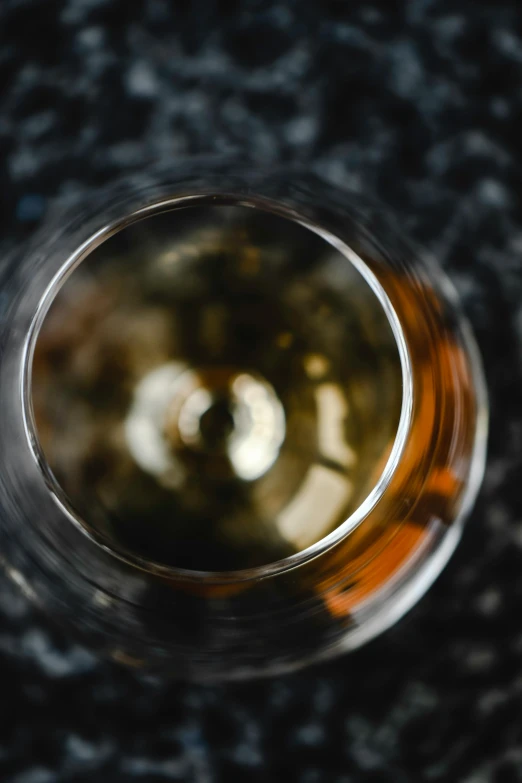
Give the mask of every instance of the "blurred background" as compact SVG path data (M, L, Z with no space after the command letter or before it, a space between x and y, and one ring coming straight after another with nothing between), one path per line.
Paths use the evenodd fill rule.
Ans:
M386 203L405 231L437 255L458 288L484 356L492 409L489 463L483 491L455 557L427 597L398 626L355 654L292 676L260 682L209 687L159 683L97 660L36 613L8 579L0 578L0 779L2 783L121 782L243 783L416 783L423 781L515 783L522 780L522 464L522 212L522 5L516 0L318 0L0 0L0 250L4 253L34 232L55 196L86 191L153 162L178 160L192 154L242 152L261 163L300 161L338 184L356 185Z

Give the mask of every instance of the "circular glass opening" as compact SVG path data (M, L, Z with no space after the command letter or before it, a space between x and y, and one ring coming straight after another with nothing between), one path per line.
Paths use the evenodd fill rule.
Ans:
M198 205L138 216L90 253L57 290L36 338L32 370L32 402L39 445L56 483L82 525L118 553L165 566L196 571L234 571L272 564L310 548L345 522L379 482L395 442L402 406L402 367L396 340L381 302L350 260L321 236L297 222L266 211L240 206Z

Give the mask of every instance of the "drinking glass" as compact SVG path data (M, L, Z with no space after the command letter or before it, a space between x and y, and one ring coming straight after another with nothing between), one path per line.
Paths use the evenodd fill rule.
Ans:
M349 187L341 188L296 167L264 171L245 164L202 160L136 175L112 187L61 205L29 245L8 264L4 273L0 373L0 561L28 596L99 653L132 667L171 676L209 680L282 672L356 648L398 620L429 587L453 551L478 490L484 467L487 427L486 391L477 348L452 287L435 262L402 238L383 208Z

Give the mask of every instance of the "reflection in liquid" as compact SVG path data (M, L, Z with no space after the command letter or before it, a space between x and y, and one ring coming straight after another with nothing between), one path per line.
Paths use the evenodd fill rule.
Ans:
M285 434L285 417L283 408L274 391L268 384L245 373L231 371L226 388L208 389L203 385L204 379L195 371L180 363L173 362L152 371L139 382L134 393L134 398L124 425L127 444L132 455L142 469L156 476L161 482L171 486L180 486L183 482L184 470L176 451L185 448L220 453L228 459L236 476L245 481L252 481L264 475L277 459Z
M348 415L348 407L347 402L339 387L333 384L321 384L316 391L316 395L318 418L318 444L320 454L336 463L342 468L348 468L354 466L356 459L356 455L343 436L344 423Z
M290 503L277 518L277 526L282 535L296 547L297 551L304 549L329 532L335 526L340 514L347 506L351 492L351 487L349 479L321 465L313 465L307 473L298 491ZM311 517L319 521L321 526L317 525L312 527L305 523Z

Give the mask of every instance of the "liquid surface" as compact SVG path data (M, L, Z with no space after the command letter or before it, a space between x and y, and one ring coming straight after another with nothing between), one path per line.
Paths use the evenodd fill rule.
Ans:
M268 213L240 207L194 207L152 216L125 229L93 252L69 278L52 305L38 338L33 365L33 401L38 434L44 455L67 500L87 527L97 530L111 546L159 563L194 570L233 570L271 563L309 547L341 524L369 493L381 474L397 430L402 395L400 361L391 328L377 298L348 260L309 230Z

